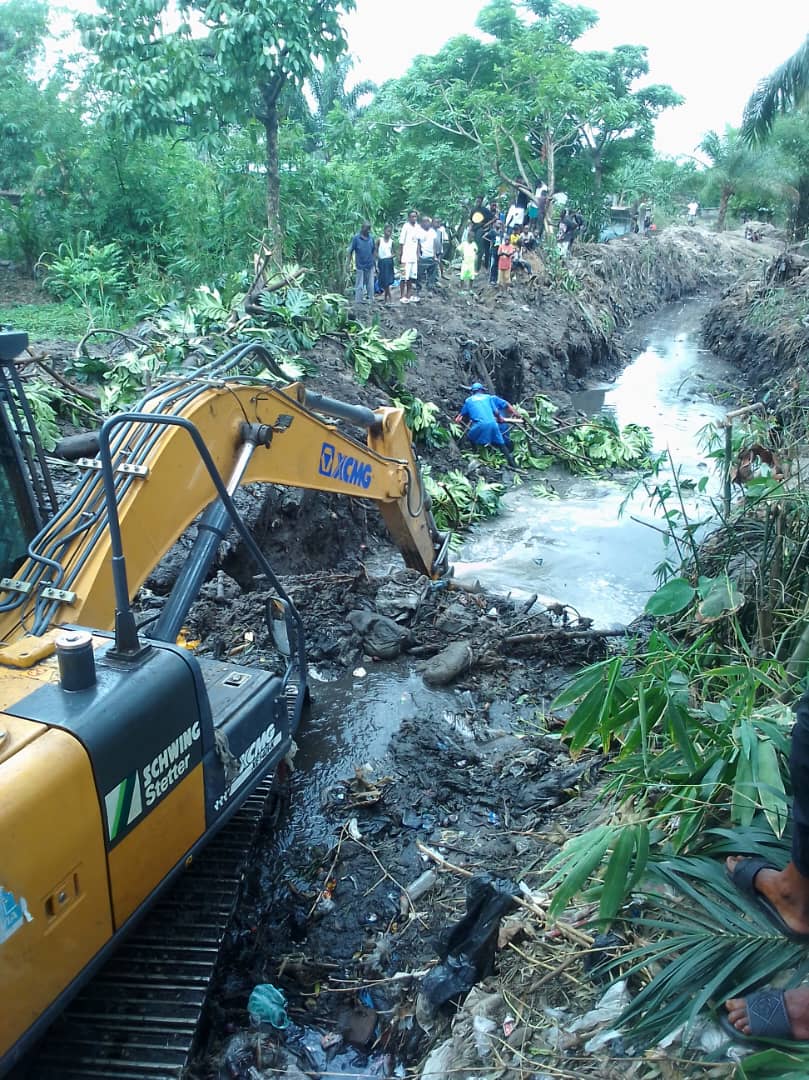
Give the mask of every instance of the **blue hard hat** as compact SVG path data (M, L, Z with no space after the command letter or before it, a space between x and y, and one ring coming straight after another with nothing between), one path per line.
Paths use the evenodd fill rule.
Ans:
M479 382L475 382L470 386L470 390L474 392L481 391L485 391L485 388L483 384Z

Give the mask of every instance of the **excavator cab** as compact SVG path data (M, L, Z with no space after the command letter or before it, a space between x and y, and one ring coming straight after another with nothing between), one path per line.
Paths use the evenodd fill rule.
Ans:
M28 345L28 334L0 329L0 578L10 577L24 560L30 542L56 508L56 499L44 454L33 416L18 373L13 361Z

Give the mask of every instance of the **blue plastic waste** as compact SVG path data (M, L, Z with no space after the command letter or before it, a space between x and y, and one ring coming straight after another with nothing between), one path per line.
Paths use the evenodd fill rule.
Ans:
M290 1021L286 1011L286 1001L283 992L271 984L259 984L253 989L248 1000L248 1011L252 1019L256 1022L268 1022L277 1029L284 1029L289 1025Z

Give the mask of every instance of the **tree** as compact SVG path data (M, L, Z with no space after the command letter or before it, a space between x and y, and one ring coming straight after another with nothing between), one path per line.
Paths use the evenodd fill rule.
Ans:
M775 119L766 148L772 164L771 190L775 189L786 205L789 228L795 238L804 238L809 231L809 126L806 121L806 116L800 110Z
M282 97L289 87L299 87L315 72L317 60L334 61L345 49L340 15L354 8L354 0L275 0L271 6L263 0L179 0L180 23L170 29L170 0L99 0L100 15L79 17L84 43L98 56L94 77L105 96L105 122L132 136L181 132L202 137L255 117L263 127L265 143L267 222L271 236L281 237L278 131Z
M809 98L809 34L806 39L794 54L759 84L745 107L741 133L744 140L749 143L761 141L768 135L777 116L799 108Z
M755 182L759 158L744 141L736 131L728 127L721 138L715 131L708 132L699 145L699 149L710 159L712 170L712 177L719 186L720 195L716 229L721 232L724 228L729 199L745 187L749 187Z
M493 0L480 13L477 25L495 39L484 43L467 38L455 38L433 58L419 58L405 77L381 95L390 115L389 123L398 123L404 131L422 125L441 131L445 144L473 146L483 165L482 173L532 195L539 177L545 179L551 194L557 188L557 163L579 156L587 161L594 175L591 186L599 190L606 164L619 161L621 148L651 154L654 119L661 110L682 100L667 86L636 87L637 79L647 71L645 48L627 45L608 53L583 53L572 46L598 19L592 10L551 0L530 0L519 6L511 0Z
M312 108L304 90L300 88L295 95L290 95L285 117L299 122L309 136L309 149L319 153L328 160L330 156L330 150L326 136L329 117L333 110L338 110L353 125L366 110L369 103L360 104L363 100L376 92L377 85L368 79L357 82L349 89L347 83L355 61L350 55L343 55L334 60L328 60L313 71L307 80L305 89L309 91L313 104Z
M47 5L36 0L11 0L0 5L0 189L14 188L24 183L30 174L39 140L38 134L47 118L47 111L42 92L32 78L34 66L43 49L43 40L47 32Z
M590 96L590 111L579 118L579 141L581 149L592 168L596 193L601 191L605 164L611 154L623 147L634 151L633 156L644 151L650 156L654 131L654 121L663 110L682 104L684 99L665 83L636 87L637 80L648 74L647 50L644 46L622 45L608 52L590 52L583 55L589 69L591 86L596 92Z

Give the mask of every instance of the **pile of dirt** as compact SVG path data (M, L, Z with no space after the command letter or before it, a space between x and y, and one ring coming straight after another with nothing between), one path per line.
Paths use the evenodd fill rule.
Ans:
M705 340L711 349L737 364L748 382L760 392L790 381L800 381L809 361L809 258L793 252L782 251L764 267L759 274L728 289L707 315L703 325Z
M407 374L406 388L422 398L434 400L452 412L463 402L464 388L476 379L514 403L537 394L581 389L583 380L606 376L624 361L619 334L637 317L669 301L704 290L717 290L764 261L771 252L767 244L754 245L735 234L717 234L693 228L670 228L658 234L629 235L607 244L580 245L569 259L545 265L537 259L533 276L521 270L508 292L489 285L481 274L471 295L461 291L451 271L433 296L424 295L421 304L376 303L371 316L393 337L411 326L418 331L419 364Z

